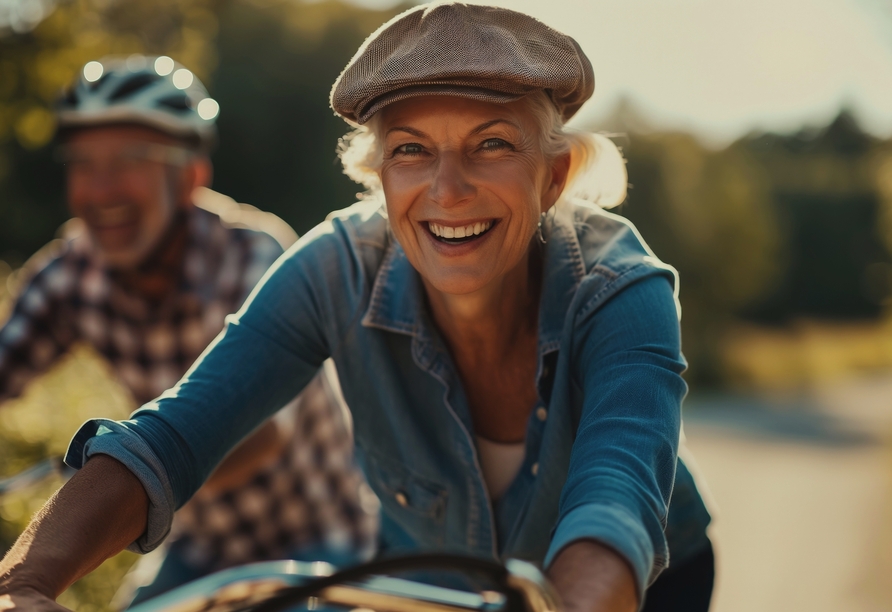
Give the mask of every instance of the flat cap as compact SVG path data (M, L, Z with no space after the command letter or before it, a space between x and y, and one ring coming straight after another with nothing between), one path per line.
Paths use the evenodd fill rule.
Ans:
M566 122L594 92L594 76L591 64L575 40L522 13L498 7L442 2L415 7L395 17L369 36L335 82L331 95L331 108L351 124L362 124L388 104L407 98L429 95L450 95L500 103L516 100L534 91L545 91Z

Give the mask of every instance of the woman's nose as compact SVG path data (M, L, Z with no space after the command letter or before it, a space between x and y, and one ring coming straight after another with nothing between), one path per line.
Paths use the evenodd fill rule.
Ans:
M444 152L438 156L435 172L429 192L429 197L438 204L444 207L450 207L464 203L473 199L476 194L476 188L470 179L468 170L462 155L457 152Z

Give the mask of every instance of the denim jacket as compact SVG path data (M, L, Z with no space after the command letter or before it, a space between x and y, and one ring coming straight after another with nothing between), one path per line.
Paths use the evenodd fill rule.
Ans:
M547 225L539 325L537 385L540 396L527 424L525 460L518 475L498 503L491 502L481 473L469 407L455 364L427 313L421 280L390 232L382 208L366 202L336 214L303 238L272 267L243 307L176 386L123 421L91 420L73 438L66 461L78 468L94 453L110 454L129 467L145 485L150 501L148 530L131 548L148 551L166 536L173 511L187 501L229 449L307 384L326 358L334 359L353 418L357 458L382 505L382 551L445 550L492 558L516 557L547 566L565 545L583 538L599 540L624 556L634 571L640 593L668 562L669 550L692 552L704 542L708 517L688 471L680 467L675 495L682 500L677 542L666 542L667 508L675 480L684 382L674 270L656 259L630 224L620 217L584 205L562 205Z

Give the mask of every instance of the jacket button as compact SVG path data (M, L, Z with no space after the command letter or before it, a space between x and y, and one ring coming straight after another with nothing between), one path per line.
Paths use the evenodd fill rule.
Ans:
M536 415L539 421L545 421L547 417L547 409L544 407L539 407L536 411Z
M398 492L395 494L395 498L398 504L403 507L407 507L409 504L408 498L404 492Z
M531 467L531 472L533 476L536 476L539 468L538 463L534 463Z

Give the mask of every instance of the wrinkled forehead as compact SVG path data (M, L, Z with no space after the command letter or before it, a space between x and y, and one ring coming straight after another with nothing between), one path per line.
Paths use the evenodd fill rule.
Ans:
M379 135L385 136L392 130L402 127L407 127L428 133L451 132L470 132L490 124L511 127L521 131L533 133L536 128L535 117L522 100L504 103L499 103L445 95L432 95L407 99L392 103L379 111L374 117L373 126Z

